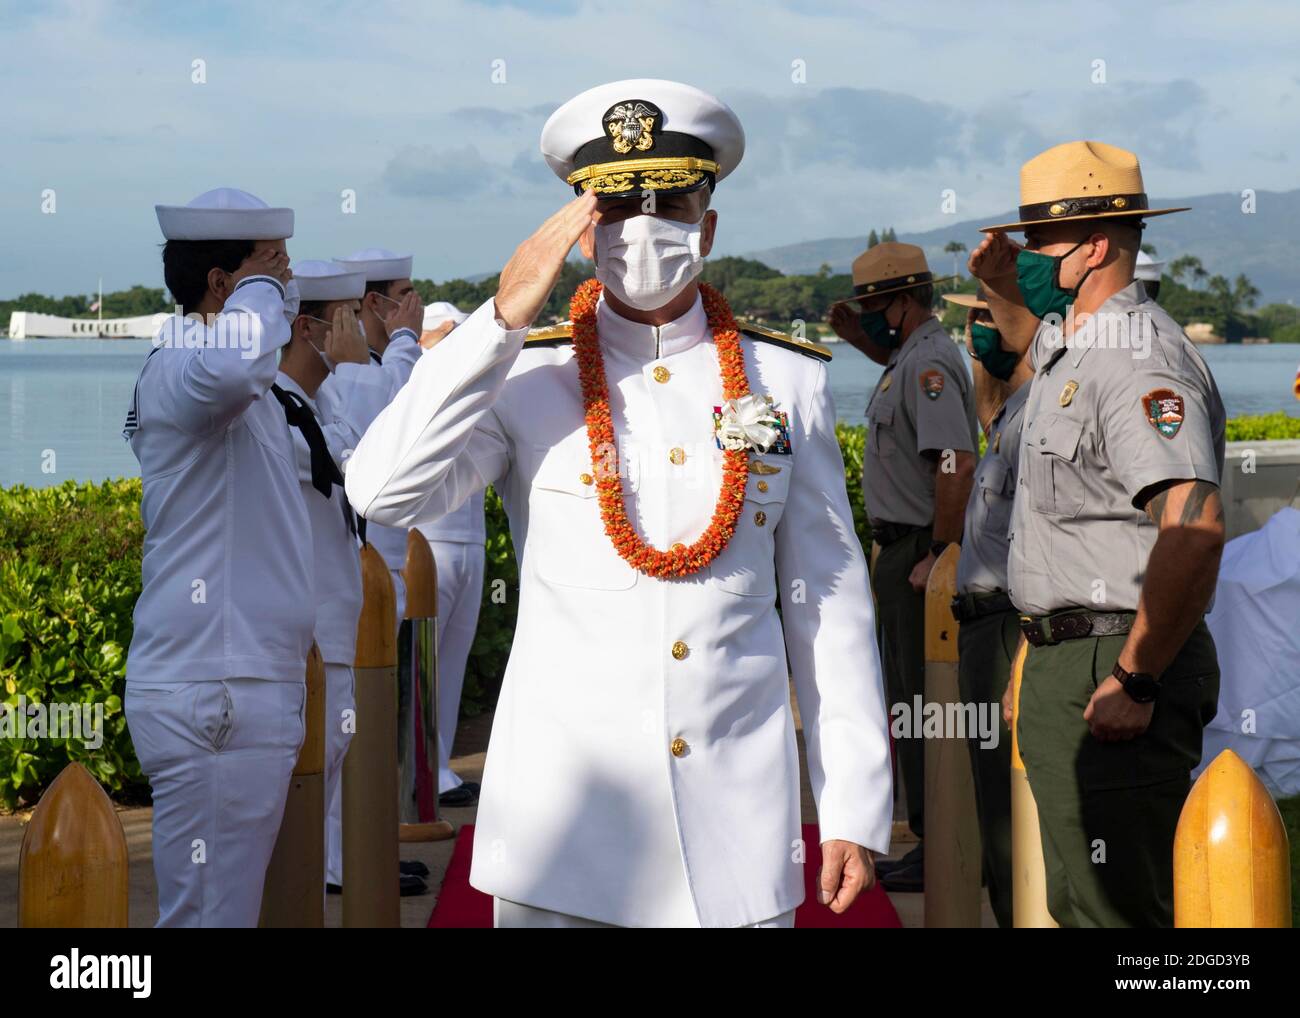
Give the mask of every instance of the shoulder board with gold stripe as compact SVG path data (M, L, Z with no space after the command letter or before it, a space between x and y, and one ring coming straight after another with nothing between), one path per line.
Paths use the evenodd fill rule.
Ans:
M819 344L804 340L798 340L783 333L749 322L737 322L739 330L749 338L783 347L823 361L830 361L833 355L831 350Z
M554 347L564 345L572 342L572 325L568 321L556 325L537 328L532 329L525 338L524 345L528 347Z

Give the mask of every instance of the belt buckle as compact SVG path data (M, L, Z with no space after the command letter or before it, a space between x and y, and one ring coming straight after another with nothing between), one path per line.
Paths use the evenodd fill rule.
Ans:
M1088 636L1092 632L1093 624L1091 617L1085 613L1071 613L1051 619L1053 631L1059 628L1060 634L1059 639L1074 639ZM1056 637L1056 631L1052 635Z

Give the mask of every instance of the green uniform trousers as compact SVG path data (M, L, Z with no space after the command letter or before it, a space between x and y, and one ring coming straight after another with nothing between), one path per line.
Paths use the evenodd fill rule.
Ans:
M961 623L959 631L959 693L963 703L980 705L981 712L991 709L998 725L996 746L983 745L978 735L968 738L978 813L982 848L984 880L999 927L1012 928L1010 780L1011 740L1008 726L1002 721L1001 700L1009 680L1011 667L1020 636L1017 611L1009 610Z
M889 705L906 704L908 712L914 710L914 696L924 697L925 679L925 658L924 647L925 625L924 594L913 591L908 577L916 564L927 555L932 541L930 527L898 539L880 549L873 578L880 632L881 656ZM922 739L907 737L894 744L897 767L901 772L905 789L909 827L918 838L923 838L924 788L924 743Z
M1039 813L1051 915L1063 927L1171 927L1173 919L1173 844L1177 822L1190 786L1190 772L1201 757L1203 729L1218 709L1219 668L1212 636L1202 620L1161 677L1162 684L1148 729L1136 739L1105 743L1092 737L1082 715L1096 687L1108 677L1127 638L1123 635L1077 639L1029 649L1022 677L1018 723L1019 748Z

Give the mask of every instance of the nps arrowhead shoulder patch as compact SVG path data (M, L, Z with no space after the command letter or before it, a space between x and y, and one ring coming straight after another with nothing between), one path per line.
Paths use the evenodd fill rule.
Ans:
M1151 391L1141 398L1147 421L1163 437L1171 439L1177 434L1184 419L1184 398L1172 390L1163 388Z
M918 380L923 392L928 399L932 401L939 399L944 387L944 376L938 369L933 369L922 372L919 376Z

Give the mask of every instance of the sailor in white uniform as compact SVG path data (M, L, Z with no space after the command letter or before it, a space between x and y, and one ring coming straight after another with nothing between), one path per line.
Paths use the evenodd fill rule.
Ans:
M368 248L334 261L348 271L361 273L367 280L360 315L362 331L369 345L371 360L386 379L390 400L406 382L421 351L419 341L423 318L423 306L411 280L413 256L394 253L383 248ZM377 524L367 527L367 537L387 563L394 583L396 598L395 626L401 623L405 608L405 586L401 571L405 566L407 527L390 527ZM346 379L331 377L323 386L332 399L354 418L358 417L356 403L369 404L370 392L359 392L351 382L364 376L357 374Z
M364 276L329 261L296 261L292 266L302 300L277 374L278 395L295 405L292 431L302 493L311 520L316 580L315 640L324 661L326 684L325 731L326 885L342 886L340 771L355 727L354 666L357 629L362 600L357 520L341 489L341 463L354 449L365 427L387 403L390 394L383 373L372 369L368 349L356 318L365 285ZM353 394L354 419L331 399L330 392L322 383L333 374L343 380Z
M804 894L798 758L789 684L794 679L824 854L818 897L839 913L873 880L871 853L888 851L892 805L889 745L866 566L853 526L822 347L733 328L723 298L696 282L718 222L707 206L714 185L740 162L744 134L732 110L710 95L674 82L639 80L600 86L561 106L543 129L542 149L554 171L581 194L523 243L502 272L497 295L422 356L405 387L367 430L345 470L348 495L358 512L403 527L439 519L489 483L503 496L520 565L519 612L513 647L496 711L477 818L471 884L496 898L497 925L788 926ZM586 283L572 303L579 321L524 341L577 241L604 289Z
M485 540L484 501L482 492L475 492L456 510L435 521L418 524L418 528L430 545L436 564L438 617L438 734L440 806L465 808L478 802L479 783L464 780L450 768L450 754L454 744L466 667L477 627L485 569ZM434 335L439 342L449 331L469 317L448 302L439 302L425 308L423 337Z
M293 234L293 213L231 188L201 194L187 206L158 206L166 284L188 317L165 321L139 375L125 431L141 467L146 534L133 637L128 654L125 711L135 751L153 789L153 858L158 886L159 926L256 926L265 876L303 734L306 662L314 627L312 534L284 409L271 393L278 351L291 337L285 295L291 276L284 240Z

